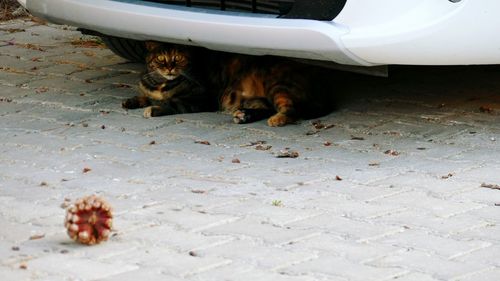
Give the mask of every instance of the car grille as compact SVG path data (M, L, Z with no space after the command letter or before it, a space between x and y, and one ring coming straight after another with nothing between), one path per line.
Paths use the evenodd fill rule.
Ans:
M232 11L250 13L272 14L284 18L316 19L317 20L332 20L338 15L344 6L347 0L242 0L238 1L220 0L144 0L142 1L185 6L187 7L206 8L215 9L225 11Z
M150 0L147 2L152 2L170 4L187 6L187 7L210 8L226 11L248 12L281 15L286 14L291 8L295 0L242 0L238 1L218 0Z

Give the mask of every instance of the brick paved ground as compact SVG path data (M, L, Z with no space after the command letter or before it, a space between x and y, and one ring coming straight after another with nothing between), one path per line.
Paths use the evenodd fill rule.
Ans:
M229 117L218 113L206 113L147 119L141 118L141 111L126 111L120 108L120 101L133 95L141 65L127 63L103 48L88 48L78 43L81 35L70 28L44 25L18 20L0 24L0 274L2 280L228 280L406 280L498 280L500 273L500 190L481 187L481 183L500 184L500 67L460 68L395 68L390 79L339 74L339 109L320 120L335 127L316 131L309 121L282 128L268 128L264 122L248 125L232 125ZM93 247L80 246L69 240L62 225L64 210L60 207L66 197L73 199L95 192L108 199L115 208L115 232L109 242ZM301 155L295 159L277 159L274 154L285 147L298 151ZM266 151L247 144L253 141L266 141L272 148ZM197 144L197 140L208 140L211 145Z

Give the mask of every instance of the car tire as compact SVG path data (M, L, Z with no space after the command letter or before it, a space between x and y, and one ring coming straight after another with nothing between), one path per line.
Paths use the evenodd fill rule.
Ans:
M138 62L143 63L145 60L146 52L147 52L143 41L139 41L131 39L109 36L101 36L103 41L112 52L121 57L129 61L134 62Z

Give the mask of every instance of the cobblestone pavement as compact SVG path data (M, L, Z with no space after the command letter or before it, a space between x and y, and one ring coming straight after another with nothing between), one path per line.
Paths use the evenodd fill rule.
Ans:
M216 112L144 119L139 111L124 111L120 105L122 99L133 96L141 65L127 63L68 27L42 25L28 21L18 20L0 24L0 274L2 280L235 280L309 281L314 280L500 280L500 190L495 189L500 182L500 67L436 68L402 67L394 68L389 79L338 73L338 109L314 125L310 120L282 128L270 128L263 122L246 125L233 124L228 116ZM65 201L94 193L104 196L115 208L114 233L108 242L91 247L75 244L68 237L62 224L65 212L61 205ZM276 153L287 147L300 153L298 158L277 158ZM261 147L251 142L266 141Z

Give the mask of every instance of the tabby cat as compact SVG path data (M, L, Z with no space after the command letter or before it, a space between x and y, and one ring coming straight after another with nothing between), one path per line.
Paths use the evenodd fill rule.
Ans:
M235 123L247 123L256 121L266 118L268 126L283 126L294 122L300 118L308 119L318 117L329 113L332 109L326 87L322 77L320 69L281 58L268 56L260 57L237 55L230 55L224 62L221 73L227 80L220 79L223 83L219 105L221 110L231 113Z
M188 113L219 110L232 114L235 123L248 123L268 118L267 122L269 126L283 126L294 122L300 118L314 118L328 113L331 109L331 103L325 99L329 97L325 93L328 89L320 78L320 69L300 64L276 57L257 57L210 51L205 49L151 42L146 42L149 53L147 57L147 73L142 76L139 88L141 94L123 102L123 107L131 109L145 107L144 116L148 117L181 113Z
M143 114L145 118L167 115L217 110L217 104L215 100L206 94L205 85L207 83L202 83L202 74L199 73L198 69L193 67L193 62L197 60L192 49L186 46L161 44L154 42L146 42L146 47L148 51L146 58L146 65L147 69L146 73L142 75L139 85L139 95L123 101L122 106L127 109L145 108Z

